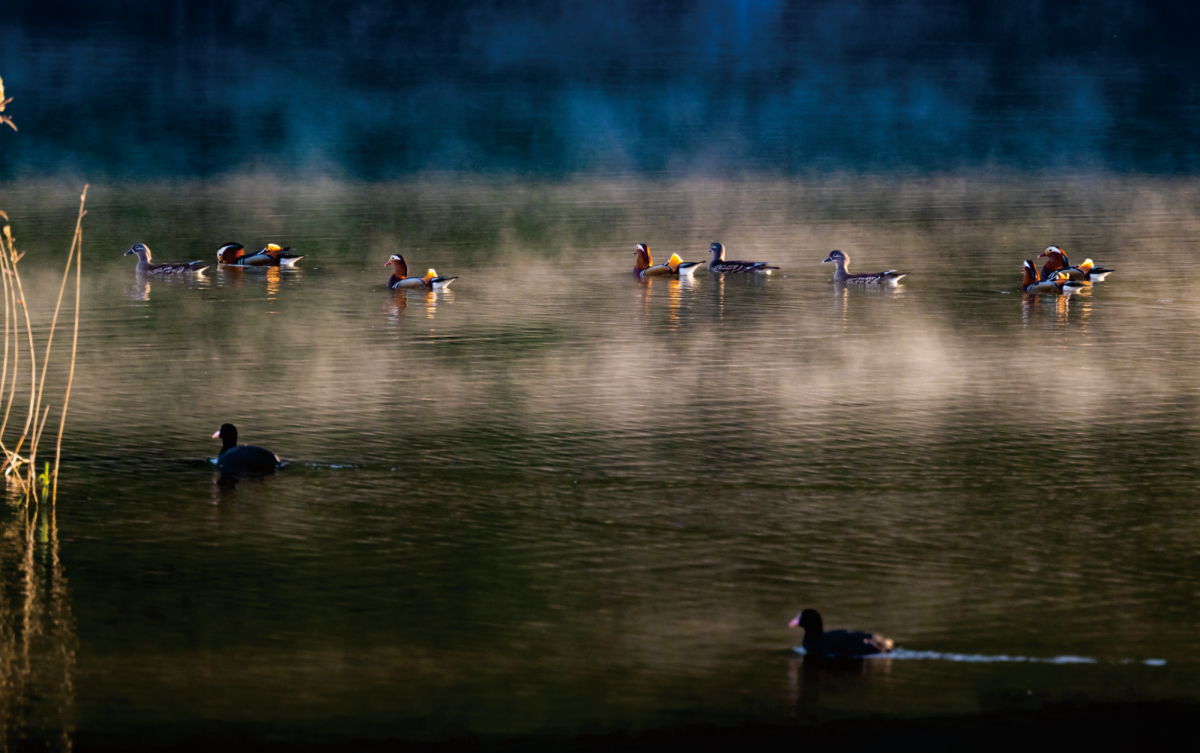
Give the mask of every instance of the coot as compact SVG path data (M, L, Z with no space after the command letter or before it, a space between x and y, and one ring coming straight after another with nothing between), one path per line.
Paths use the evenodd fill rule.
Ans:
M894 645L893 641L878 634L844 630L824 631L822 616L815 609L805 609L789 623L789 627L800 627L806 631L802 644L807 656L826 659L853 659L890 652Z
M223 446L218 459L218 468L227 473L243 474L272 472L281 464L279 458L273 453L260 447L247 445L237 445L238 432L234 425L226 423L221 426L219 431L212 436L223 440Z

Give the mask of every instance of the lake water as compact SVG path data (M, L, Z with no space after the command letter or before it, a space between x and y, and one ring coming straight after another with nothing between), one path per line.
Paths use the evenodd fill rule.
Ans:
M211 738L292 742L560 738L709 722L813 725L876 716L910 719L1052 705L1198 698L1193 640L1200 619L1196 480L1200 475L1200 301L1188 268L1200 236L1200 182L1186 179L1026 174L930 178L852 174L805 178L482 180L445 175L393 184L261 177L92 186L85 220L83 325L57 510L4 512L0 579L0 718L9 744L174 744ZM0 185L0 206L11 218L32 307L44 331L71 231L80 186L24 180ZM804 606L821 609L827 625L881 631L913 654L838 673L804 666L786 622ZM138 280L125 249L145 241L159 260L213 259L222 242L290 244L306 256L295 270L216 270L188 280ZM725 242L731 257L777 263L774 276L637 281L631 275L634 243L699 262L713 239ZM1107 281L1068 298L1023 296L1019 266L1051 243L1116 270ZM212 433L225 421L290 464L267 480L218 483ZM837 289L822 259L835 247L850 254L853 272L897 268L912 273L896 289ZM384 261L399 251L413 268L461 278L440 294L390 293Z

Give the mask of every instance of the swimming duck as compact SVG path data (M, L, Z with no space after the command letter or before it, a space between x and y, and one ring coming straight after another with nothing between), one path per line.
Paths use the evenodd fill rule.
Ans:
M894 641L878 634L845 630L824 631L822 616L815 609L805 609L789 623L789 628L799 627L805 630L805 636L802 643L806 655L818 659L856 659L868 656L888 653L894 648Z
M648 246L643 243L638 243L635 249L635 264L634 275L640 278L671 275L691 276L704 262L684 262L677 254L673 254L666 264L654 265Z
M846 284L895 284L909 273L901 273L895 270L876 273L850 274L847 270L849 260L848 255L839 250L833 250L822 263L834 262L836 267L833 281Z
M212 437L223 440L223 446L218 458L218 468L227 473L271 473L281 464L280 459L273 453L260 447L247 445L237 445L238 432L235 426L226 422Z
M779 269L779 267L769 265L765 262L750 262L731 260L725 260L725 247L720 242L714 242L710 248L713 259L708 263L708 271L715 273L762 273L769 274L771 270Z
M1114 270L1096 266L1090 258L1076 268L1071 266L1064 251L1059 247L1051 244L1038 257L1049 257L1043 268L1041 275L1043 279L1048 279L1051 272L1064 270L1071 280L1090 282L1101 282Z
M293 254L290 247L282 247L272 243L253 255L246 256L239 261L241 266L264 266L268 267L281 266L292 266L300 259L305 258L301 255Z
M123 255L136 255L138 259L136 271L143 274L156 275L167 275L202 272L212 264L198 261L183 263L164 263L156 264L151 262L152 252L144 243L136 243Z
M407 264L401 255L395 254L384 264L393 266L393 273L388 282L389 289L399 289L410 288L439 290L448 286L459 277L447 277L437 276L435 270L429 269L424 277L407 277Z
M1050 279L1042 280L1032 260L1026 260L1023 264L1024 275L1022 285L1022 291L1030 293L1057 293L1068 294L1080 288L1085 287L1085 283L1069 279L1065 270L1050 272Z
M231 266L243 266L243 261L245 257L245 250L241 243L226 243L219 248L217 253L218 263L222 265Z

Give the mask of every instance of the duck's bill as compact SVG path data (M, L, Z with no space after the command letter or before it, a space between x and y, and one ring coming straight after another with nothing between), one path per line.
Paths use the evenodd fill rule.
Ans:
M789 628L794 628L799 626L800 619L799 615L790 621L788 625Z
M219 430L213 434L211 438L216 439L220 438L220 432Z

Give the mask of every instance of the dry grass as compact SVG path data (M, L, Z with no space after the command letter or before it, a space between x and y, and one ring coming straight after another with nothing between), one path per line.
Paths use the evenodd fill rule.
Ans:
M27 505L49 497L53 503L56 499L62 437L74 374L78 339L81 278L82 228L87 190L86 185L81 196L76 226L51 323L41 355L41 374L38 373L38 351L18 264L24 254L17 251L10 225L5 224L0 249L0 277L2 281L5 314L4 359L0 372L0 399L4 404L3 418L0 422L0 449L5 453L4 472ZM58 434L53 472L47 467L39 477L37 470L37 455L52 409L46 404L45 383L55 331L73 261L75 265L76 299L70 369L58 424ZM19 436L11 445L6 439L14 406L27 401L28 406ZM21 356L24 346L22 339L28 340L28 366L23 366ZM28 373L28 392L22 389ZM1 216L7 221L7 215L0 211Z

